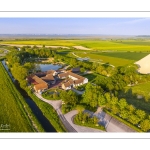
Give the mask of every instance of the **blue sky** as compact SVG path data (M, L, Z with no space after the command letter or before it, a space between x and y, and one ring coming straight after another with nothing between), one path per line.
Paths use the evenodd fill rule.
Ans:
M150 35L150 18L0 18L0 34L95 34L114 35Z

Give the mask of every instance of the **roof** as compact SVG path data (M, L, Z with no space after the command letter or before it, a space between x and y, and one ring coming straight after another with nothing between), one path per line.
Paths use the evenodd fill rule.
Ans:
M81 76L71 72L69 72L69 75L74 77L78 79L85 78Z
M47 74L52 74L57 71L54 70L49 70L48 69Z
M36 76L41 77L46 75L46 72L39 72L35 73Z
M64 83L63 83L65 87L68 87L72 85L68 82Z
M52 74L49 74L44 77L41 77L41 79L46 80L44 81L55 80Z
M68 82L72 85L73 83L74 85L74 82L71 78Z
M58 75L60 78L64 77L68 77L68 73L60 73L62 74L58 74Z
M47 83L37 76L35 74L34 76L33 74L32 79L34 79L34 81L40 84L40 83L44 83L47 84Z
M83 83L84 79L85 78L81 78L79 79L74 81L74 84L78 84Z
M48 85L44 83L40 83L42 84L38 84L34 86L35 90L40 90L49 88L48 87Z
M72 71L75 72L79 72L80 71L80 67L76 67L78 68L72 68Z

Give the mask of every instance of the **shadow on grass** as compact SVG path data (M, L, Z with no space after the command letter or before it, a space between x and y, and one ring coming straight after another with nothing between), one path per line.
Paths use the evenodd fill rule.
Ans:
M131 88L126 91L125 90L120 92L119 93L118 95L119 99L122 98L126 98L126 99L129 105L130 104L134 106L139 109L146 111L148 113L150 113L150 99L145 99L145 97L144 96L140 98L137 98L138 93L133 93L132 89Z

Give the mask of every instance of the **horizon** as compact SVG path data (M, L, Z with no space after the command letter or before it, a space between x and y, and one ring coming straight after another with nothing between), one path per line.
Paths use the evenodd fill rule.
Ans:
M0 18L0 24L1 28L0 35L91 35L118 36L129 36L150 35L150 29L149 31L150 22L150 18Z

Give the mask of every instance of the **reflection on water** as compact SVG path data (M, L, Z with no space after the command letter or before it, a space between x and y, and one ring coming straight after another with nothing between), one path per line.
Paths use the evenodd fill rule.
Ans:
M47 64L36 64L36 69L39 70L43 71L52 70L57 70L61 68L63 66L61 65Z

